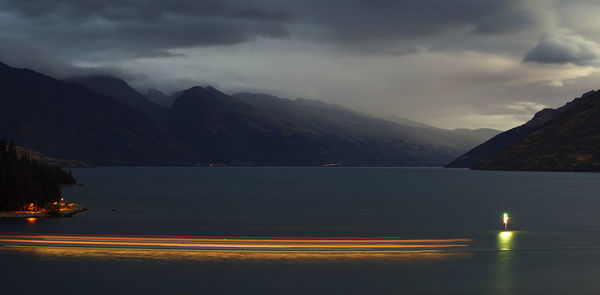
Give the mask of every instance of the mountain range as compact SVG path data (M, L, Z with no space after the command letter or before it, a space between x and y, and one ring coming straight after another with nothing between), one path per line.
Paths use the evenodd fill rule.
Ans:
M451 154L462 150L466 150L499 133L496 131L491 134L480 134L481 130L470 130L470 132L445 130L425 125L411 124L402 124L372 116L336 105L305 99L289 99L263 94L238 93L234 96L279 120L288 122L305 130L309 130L317 135L341 141L346 141L354 144L359 147L368 145L365 150L358 149L352 152L356 154L371 153L370 149L374 149L380 152L389 152L391 157L400 149L407 153L406 164L419 166L419 163L431 161L424 157L437 153L444 153ZM399 145L396 149L389 149L391 143ZM430 149L426 154L420 153L419 149ZM444 160L440 158L438 164L442 164Z
M0 136L14 138L27 149L32 149L52 157L77 160L96 165L239 165L266 166L318 166L331 164L350 166L441 166L498 132L493 130L444 130L416 122L410 123L383 119L336 105L305 99L288 99L262 94L244 94L228 95L212 87L193 87L168 96L157 90L148 90L145 96L120 79L109 76L76 77L66 80L60 80L26 69L17 69L0 63L0 106L5 112L0 121Z

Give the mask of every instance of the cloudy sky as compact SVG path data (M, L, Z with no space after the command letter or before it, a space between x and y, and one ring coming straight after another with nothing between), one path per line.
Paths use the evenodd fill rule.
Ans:
M486 127L508 129L528 120L536 111L546 107L557 107L589 90L600 88L600 5L591 0L507 0L497 1L475 0L217 0L213 1L197 0L0 0L0 60L10 65L30 68L61 78L84 73L108 73L121 77L140 89L151 87L170 92L197 85L212 85L229 93L242 91L261 92L292 98L303 97L339 104L375 114L400 116L445 128L473 128Z

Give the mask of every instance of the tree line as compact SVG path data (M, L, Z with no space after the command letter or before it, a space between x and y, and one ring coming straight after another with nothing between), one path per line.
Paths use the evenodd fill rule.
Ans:
M51 166L31 158L25 153L19 156L17 152L14 140L7 144L6 139L0 140L0 211L14 211L26 209L32 204L37 208L44 208L56 202L60 202L62 185L72 185L77 183L70 171L66 171L57 166Z

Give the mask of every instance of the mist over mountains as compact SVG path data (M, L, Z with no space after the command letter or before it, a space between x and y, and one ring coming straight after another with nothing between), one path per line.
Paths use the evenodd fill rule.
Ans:
M211 87L193 87L169 96L157 90L149 90L145 96L120 79L108 76L76 77L63 81L26 69L16 69L0 63L0 106L5 110L10 110L0 121L0 135L9 138L14 138L24 146L57 158L78 160L97 165L237 165L260 166L319 166L327 164L350 166L442 166L493 135L492 130L445 130L418 123L404 124L376 117L339 106L311 100L299 99L292 100L263 94L244 93L229 95Z
M353 142L360 142L366 140L374 144L381 143L381 139L409 144L424 144L432 146L444 147L449 150L455 151L467 149L499 133L496 129L492 134L487 134L479 129L456 131L441 129L405 119L404 120L413 124L403 124L362 113L336 105L305 99L292 100L264 94L239 93L233 96L280 120L289 122L294 125L321 135L338 136Z

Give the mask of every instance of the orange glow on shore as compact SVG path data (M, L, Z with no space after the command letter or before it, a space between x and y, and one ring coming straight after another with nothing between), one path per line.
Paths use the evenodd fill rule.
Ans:
M175 249L182 248L196 250L235 249L256 249L269 251L274 250L313 251L317 250L358 251L395 251L424 249L431 250L468 247L470 239L415 239L381 238L368 239L352 238L258 238L250 237L246 238L238 237L179 237L157 236L117 236L95 235L64 235L32 234L0 234L0 244L19 245L37 245L115 247L122 246L130 248L171 248Z
M46 210L42 210L44 209L40 210L26 211L11 211L8 213L19 214L32 214L30 215L36 214L40 214L46 212Z

